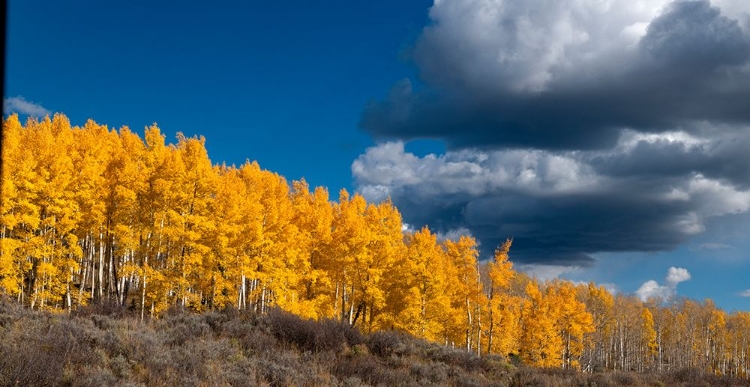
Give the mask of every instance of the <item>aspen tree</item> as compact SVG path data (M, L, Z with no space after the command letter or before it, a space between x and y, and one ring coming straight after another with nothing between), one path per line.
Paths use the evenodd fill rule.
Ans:
M178 143L174 152L176 166L172 200L170 207L171 242L174 246L174 256L172 260L170 278L174 288L174 301L183 307L190 306L195 309L201 309L203 304L202 294L211 294L213 286L211 279L215 277L213 271L218 268L211 260L210 253L209 236L215 232L215 223L209 212L214 197L217 179L206 150L204 138L187 138L178 132Z
M114 256L120 261L117 268L119 276L119 303L124 305L132 291L137 295L137 287L144 285L141 264L144 251L141 247L143 236L142 232L144 224L140 222L142 216L139 212L147 187L145 160L146 146L140 138L127 127L121 127L115 141L111 141L110 158L104 173L106 184L105 211L108 228L114 247ZM80 292L85 288L88 265L82 265L81 282Z
M520 338L520 356L523 361L529 364L541 367L562 367L563 343L556 325L556 321L559 315L558 307L550 301L550 291L545 295L539 288L538 284L534 281L530 281L526 287L527 298L524 303L522 311L522 330Z
M2 165L0 169L1 190L0 203L0 287L23 304L25 295L24 282L26 274L31 268L29 257L31 239L36 237L34 233L39 223L39 208L36 203L36 193L34 187L34 182L36 178L34 151L28 144L27 133L19 121L17 115L13 114L3 121L2 134Z
M57 114L51 120L48 116L39 122L30 120L27 124L32 145L35 149L36 171L37 178L35 183L37 204L39 208L39 226L35 233L37 238L31 258L32 266L29 278L30 302L32 308L36 306L42 308L61 307L70 293L69 282L70 273L77 269L77 261L81 254L81 250L74 233L76 224L80 221L80 214L72 187L74 171L71 148L74 140L69 121L62 114Z
M644 307L642 314L643 326L642 345L644 349L641 356L645 357L645 362L647 366L651 364L658 353L657 333L653 316L648 307Z
M484 294L477 266L477 258L479 254L476 248L476 241L473 237L461 236L458 241L444 240L443 245L449 262L454 268L455 274L448 278L449 284L447 290L451 296L451 302L452 308L455 312L452 322L450 342L462 342L468 352L481 344L476 338L481 329L481 312L486 308L487 298Z
M727 330L728 350L730 358L727 373L739 377L748 378L750 369L750 312L739 311L741 312L735 312L728 316L727 321Z
M493 260L488 263L488 273L489 281L488 285L487 332L487 353L499 353L505 355L518 352L518 341L520 334L520 317L521 299L510 291L511 282L516 274L512 268L512 263L509 259L509 251L513 240L508 239L501 245L496 248Z
M560 336L563 342L562 363L562 368L580 368L580 362L584 347L584 335L594 332L595 328L592 315L586 309L585 304L578 299L576 290L572 283L565 281L557 281L554 285L549 287L553 303L558 306L557 328Z
M175 179L181 169L173 147L165 145L165 137L156 125L152 125L144 132L145 146L143 172L145 176L145 183L142 190L137 193L137 200L139 204L138 217L139 228L140 284L141 297L140 301L141 317L148 311L153 316L169 307L169 298L172 293L173 279L167 274L173 265L175 243L179 228L179 217L173 208Z
M612 353L610 344L613 340L614 324L615 324L613 315L614 299L613 295L606 289L591 282L586 285L582 285L578 287L579 299L583 300L587 311L592 315L594 327L594 331L585 336L585 347L581 365L584 371L590 371L607 369L611 369L612 363Z
M334 215L332 236L335 246L331 253L332 259L332 267L331 276L336 285L333 309L337 311L338 318L351 324L355 322L354 317L362 299L360 286L363 274L361 270L362 266L367 264L366 249L370 236L364 220L364 216L367 204L363 197L357 194L350 196L348 192L342 189L339 196L339 200L334 209Z
M447 268L449 263L442 248L438 245L436 236L425 226L419 231L407 236L407 261L409 276L408 290L404 301L406 305L401 312L397 327L417 336L433 341L444 342L445 338L445 328L454 312L451 307L451 301L446 291L450 272Z
M293 291L297 300L292 311L302 316L310 318L334 317L332 290L335 286L328 272L333 269L330 257L330 251L332 240L333 208L329 200L327 190L321 187L317 188L311 193L305 179L293 182L291 196L293 211L292 221L297 231L297 237L296 244L298 259L294 260L294 266L292 270L296 275L296 279L293 285Z

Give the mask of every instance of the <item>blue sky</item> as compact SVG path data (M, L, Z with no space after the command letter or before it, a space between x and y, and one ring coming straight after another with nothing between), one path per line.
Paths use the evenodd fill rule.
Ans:
M127 125L138 131L155 121L172 139L179 130L187 135L204 134L212 160L240 164L248 158L291 179L305 178L312 184L329 186L334 193L341 188L352 188L349 164L373 140L357 128L361 109L367 101L386 93L391 83L414 74L413 66L406 60L410 40L414 40L427 20L427 2L371 4L290 2L281 7L263 3L221 2L209 6L204 2L180 2L179 8L170 3L137 1L119 5L90 1L70 3L11 1L9 15L6 96L22 96L54 112L65 112L75 124L90 118L113 127Z
M116 128L125 125L139 132L155 121L172 140L177 132L205 136L212 161L239 164L249 159L292 180L305 177L311 185L326 185L334 197L341 187L362 192L370 201L391 197L414 228L426 224L444 235L472 234L480 240L485 256L499 240L513 236L516 266L539 276L606 283L623 293L711 298L724 308L750 310L750 298L739 295L750 288L750 177L746 147L750 142L750 6L741 0L690 1L648 0L635 9L625 0L607 2L562 0L553 5L534 0L524 2L452 0L434 4L430 1L235 3L182 2L173 4L136 1L119 5L92 1L62 2L9 1L5 105L19 112L63 112L77 125L89 118Z

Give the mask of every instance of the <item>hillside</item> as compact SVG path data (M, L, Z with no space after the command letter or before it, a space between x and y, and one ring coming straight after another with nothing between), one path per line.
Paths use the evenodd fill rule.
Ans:
M312 322L275 309L266 315L230 310L200 314L170 310L162 319L141 321L134 312L120 307L83 308L70 315L27 310L5 300L0 305L0 385L139 386L369 386L593 386L745 386L742 380L706 375L689 370L663 375L627 373L582 373L569 370L532 368L510 363L498 356L478 357L465 351L449 348L396 332L378 332L367 335L333 321Z

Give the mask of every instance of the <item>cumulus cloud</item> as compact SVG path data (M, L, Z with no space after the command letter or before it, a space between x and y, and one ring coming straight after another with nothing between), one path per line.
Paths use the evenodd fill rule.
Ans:
M750 289L746 290L745 290L739 293L738 295L742 297L750 297Z
M40 117L50 115L51 112L39 104L27 100L21 96L9 97L4 99L3 109L5 113L18 113L36 117Z
M690 280L691 276L687 269L683 268L670 267L667 274L666 281L668 286L672 288L676 288L677 284Z
M609 173L608 169L617 169L641 156L633 151L638 145L629 145L632 137L624 136L618 146L606 151L553 152L538 150L460 150L420 157L405 151L403 142L388 142L370 148L353 163L352 170L358 190L369 200L378 201L390 197L410 224L428 224L439 233L464 228L481 241L486 254L507 237L514 237L513 259L527 263L585 265L593 261L591 255L598 252L651 251L668 250L705 230L708 218L750 211L750 187L741 188L725 179L705 175L698 169L669 177L661 174L651 177L643 173ZM655 143L669 148L671 141L649 138Z
M674 293L674 289L670 288L666 286L659 285L658 281L650 280L641 285L641 286L637 291L636 289L636 294L642 301L646 301L651 298L658 298L662 300L668 300Z
M552 3L539 0L522 1L436 1L430 11L431 24L425 28L414 50L414 59L427 86L424 90L414 91L409 80L400 81L385 100L370 102L362 113L361 126L379 139L444 138L450 147L530 147L542 149L593 149L613 146L623 128L649 132L664 132L680 126L697 131L700 123L731 124L750 122L750 113L745 103L750 97L750 32L744 27L750 3L726 0L717 5L704 0L678 1L657 0L633 2L626 0L563 0Z
M666 285L660 285L656 280L650 280L641 285L641 287L636 291L636 295L644 302L651 298L658 298L666 301L673 297L676 293L677 285L680 283L691 279L691 276L687 269L675 267L669 267L666 279Z
M397 83L386 98L366 104L359 124L379 141L351 165L357 189L372 201L391 197L411 224L427 224L444 233L464 226L489 250L508 236L514 237L514 259L528 263L587 265L597 252L670 250L707 229L708 219L749 212L750 201L750 108L750 3L743 0L608 0L515 1L507 0L436 0L429 12L431 23L423 29L412 54L425 85L417 89L408 79ZM445 154L420 157L404 151L404 142L422 138L444 140L448 150Z

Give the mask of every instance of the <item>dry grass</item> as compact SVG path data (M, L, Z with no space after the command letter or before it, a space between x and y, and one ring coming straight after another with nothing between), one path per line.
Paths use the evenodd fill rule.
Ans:
M263 316L230 310L200 314L173 310L160 320L140 321L130 310L112 305L85 308L71 315L40 312L19 308L13 302L0 302L0 386L259 386L622 386L740 386L743 382L688 370L666 375L646 375L627 373L603 373L587 374L554 369L537 369L512 365L499 356L479 356L416 339L398 332L378 332L368 335L334 321L312 322L279 310Z

